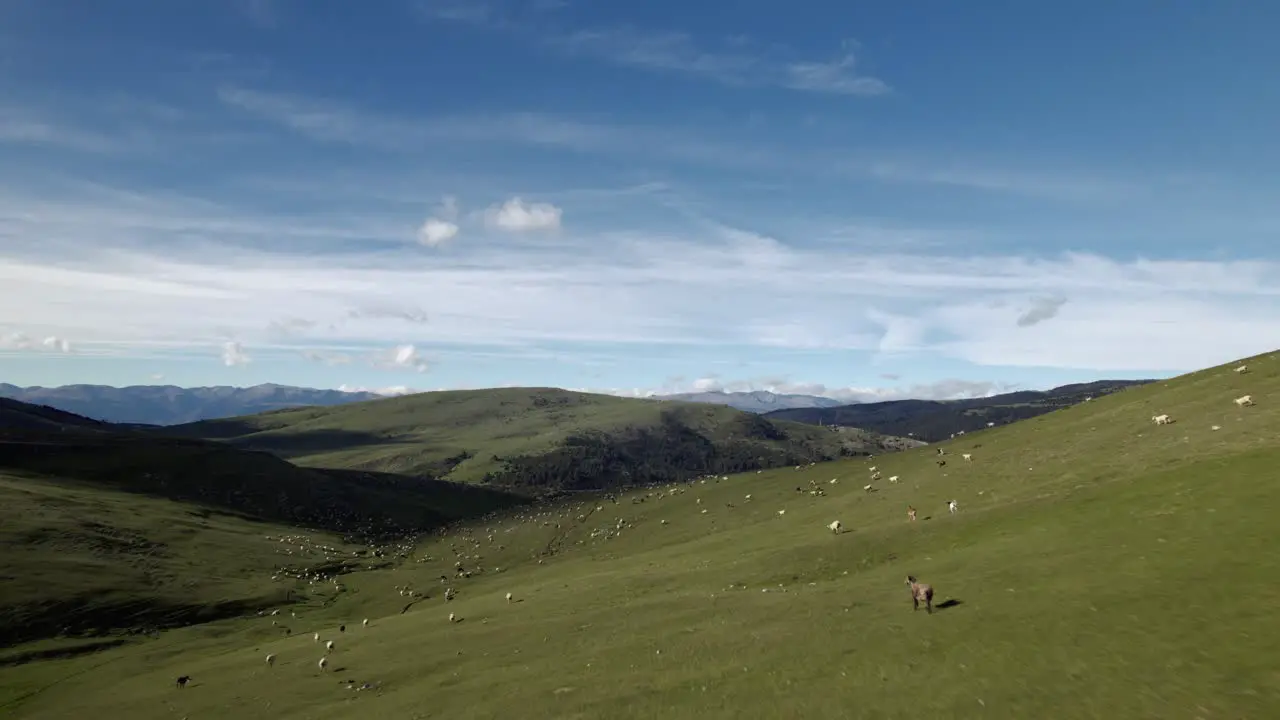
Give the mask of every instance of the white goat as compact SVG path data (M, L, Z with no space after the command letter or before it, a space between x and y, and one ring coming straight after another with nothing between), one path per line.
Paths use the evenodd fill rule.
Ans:
M896 475L892 475L888 479L890 483L894 484L898 483L900 477Z
M1234 402L1238 407L1250 406L1255 405L1251 398L1251 395L1245 395L1235 399Z
M839 520L835 520L827 526L833 533L838 534L841 530L842 526Z
M971 461L973 456L969 453L963 453L962 455L962 459L966 461Z

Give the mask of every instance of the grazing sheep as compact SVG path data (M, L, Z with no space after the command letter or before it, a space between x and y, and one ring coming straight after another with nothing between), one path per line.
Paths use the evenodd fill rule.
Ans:
M323 672L328 664L326 657L323 657L319 660L318 665L319 669Z
M888 479L891 484L895 484L899 482L899 476L895 475L894 476L890 476Z
M1233 371L1239 374L1243 374L1248 372L1248 365L1242 365L1237 368Z
M268 654L266 657L266 662L269 667L273 667L275 663L276 659L276 654Z
M836 520L830 523L828 527L833 533L838 534L841 530L842 526L839 520Z
M1167 414L1161 414L1152 416L1152 421L1157 425L1163 425L1170 424L1174 422L1172 418Z
M963 453L961 458L965 461L971 461L973 456L969 453Z
M365 618L367 619L363 619L362 623L363 627L367 627L369 623L369 619Z
M949 513L953 514L956 513L958 509L958 505L956 500L952 500L948 502Z
M326 652L330 652L334 649L335 643L331 640L326 642L325 646Z
M908 518L910 522L916 521L917 517L917 511L914 507L909 505L907 511Z
M863 489L867 492L871 492L873 489L873 485L871 484L866 484Z
M505 597L508 604L513 602L513 595L511 592L507 592Z
M179 676L176 680L176 686L180 689L184 688L191 679L189 675Z
M779 516L785 515L786 510L785 509L781 509L777 511Z
M313 635L313 639L315 642L319 642L320 638L320 634L316 631Z
M448 617L449 622L453 623L457 621L455 613L450 613Z
M924 601L926 605L927 612L932 615L932 600L934 592L932 587L928 584L919 583L914 576L908 575L906 582L909 585L913 602L913 611L918 610L919 602Z
M1238 407L1250 406L1255 405L1251 398L1251 395L1245 395L1235 399L1234 402Z

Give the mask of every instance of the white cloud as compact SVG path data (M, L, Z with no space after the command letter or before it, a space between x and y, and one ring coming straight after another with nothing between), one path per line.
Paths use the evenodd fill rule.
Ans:
M339 391L353 393L367 392L388 397L393 397L419 393L426 391L405 386L374 387L356 386L352 386L343 384L337 388Z
M494 227L513 232L558 230L561 226L563 210L550 203L526 203L521 197L514 197L499 205L494 205L487 209L484 215L486 223Z
M430 247L436 247L457 236L460 230L456 220L459 212L457 197L450 195L444 197L434 216L427 219L418 230L418 243Z
M421 352L412 344L398 346L388 351L375 353L372 358L373 366L388 369L405 369L417 372L426 372L429 368L429 364Z
M428 218L418 230L418 240L420 244L430 247L435 247L457 236L459 232L459 226L455 223L434 218Z
M65 338L54 336L47 336L38 341L25 332L17 331L0 334L0 350L37 352L67 354L74 352L73 344Z
M535 25L500 11L492 5L454 0L420 0L416 6L421 16L429 20L444 20L502 31L551 48L567 55L592 58L619 66L664 73L679 73L734 87L770 86L805 92L857 96L881 95L890 91L888 84L879 79L858 73L853 55L849 52L832 62L780 58L776 43L766 47L740 35L731 39L718 48L699 44L689 33L643 29L633 26L600 27L568 32Z
M246 365L251 362L251 358L245 351L241 343L237 341L228 341L222 344L221 356L224 366L232 367Z
M867 403L906 399L951 400L987 397L1020 389L1016 385L991 381L976 381L960 379L946 379L929 383L920 383L887 387L832 386L821 383L795 382L777 378L768 378L727 381L713 375L686 382L670 382L658 388L630 389L582 390L586 392L599 392L629 397L649 397L688 393L705 393L712 392L739 393L763 391L781 395L806 395L829 398L848 403Z
M424 256L400 244L400 250L270 253L215 242L218 227L245 227L266 238L291 226L289 219L266 219L182 200L134 198L122 222L100 205L27 206L0 196L0 225L6 233L0 259L0 317L11 319L5 331L29 338L73 338L86 352L143 355L204 352L210 344L241 343L229 356L304 354L318 362L371 362L371 348L413 347L412 356L397 362L399 351L380 351L379 366L420 370L422 349L481 347L492 354L587 342L622 356L643 345L719 346L871 351L889 361L904 356L1000 365L1173 373L1280 347L1280 262L1118 261L1091 254L962 256L940 244L924 252L869 249L855 254L818 236L803 248L757 233L720 227L688 232L562 232L556 244L469 243L455 253ZM1043 298L1064 298L1056 316L1020 328L1018 318ZM131 244L141 231L157 250ZM198 242L189 241L193 226L202 228ZM295 332L270 327L272 317ZM524 217L537 214L521 201ZM94 244L71 244L91 236Z

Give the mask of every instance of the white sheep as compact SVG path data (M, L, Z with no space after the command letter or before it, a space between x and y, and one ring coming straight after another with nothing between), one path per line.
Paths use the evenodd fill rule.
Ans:
M320 634L316 631L313 635L313 640L317 643L320 639Z
M507 592L505 598L508 604L513 602L513 595L511 592Z
M323 657L319 660L318 665L319 669L323 672L327 665L327 658Z
M842 526L839 520L836 520L830 523L828 527L832 532L836 534L840 533Z
M1173 421L1171 417L1167 414L1161 414L1152 416L1152 420L1156 425L1160 425L1171 424Z
M952 514L956 513L958 509L958 504L956 500L951 500L948 504L949 512Z
M784 509L780 509L777 514L780 516L786 515L785 514L786 510Z
M1255 405L1251 398L1251 395L1245 395L1235 399L1234 402L1238 407L1250 406Z
M266 657L266 662L269 667L273 667L275 663L276 659L276 654L268 654Z
M453 623L456 622L456 617L455 613L450 613L448 617L449 622Z
M867 492L871 492L873 488L873 484L866 484L863 489Z
M330 652L334 649L335 643L331 639L325 643L326 652Z
M364 620L363 618L362 625L363 627L367 627L369 623L369 619L365 618Z
M894 476L890 476L888 479L891 484L895 484L899 482L899 476L895 475Z
M961 458L965 461L971 461L973 456L969 453L963 453Z
M1243 374L1248 372L1248 365L1242 365L1237 368L1233 371L1239 374Z

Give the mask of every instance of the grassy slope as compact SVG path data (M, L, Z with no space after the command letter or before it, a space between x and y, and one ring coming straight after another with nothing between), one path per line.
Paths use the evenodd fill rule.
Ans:
M764 414L767 419L817 424L855 427L895 436L908 436L931 442L947 439L959 431L970 432L986 428L988 422L1003 425L1031 418L1096 397L1150 381L1129 381L1104 380L1095 382L1067 385L1047 391L1022 391L981 398L948 401L902 400L841 406L829 408L803 408L779 410Z
M352 591L328 607L302 607L299 629L316 629L339 642L327 674L314 667L321 651L308 637L281 638L264 619L222 622L167 633L160 639L82 657L0 669L0 709L28 718L312 717L813 718L840 717L1264 718L1280 716L1279 623L1276 619L1280 491L1280 355L1249 359L1253 372L1243 376L1218 368L1120 393L1015 425L970 434L939 446L974 458L937 467L933 447L879 457L731 477L658 498L640 490L610 502L557 505L422 543L418 562L348 577ZM481 552L487 573L454 582L460 597L446 606L434 576L452 571L453 546L466 556ZM936 586L939 600L956 602L932 617L912 612L902 579L909 572ZM393 587L409 581L434 595L408 608ZM903 481L862 492L872 464ZM373 623L338 636L333 626L367 616ZM825 498L795 492L812 479L827 490ZM1251 392L1258 406L1238 410L1230 399ZM187 672L195 678L190 689L175 691L172 678ZM346 679L378 684L377 691L345 690ZM1170 412L1179 422L1157 428L1148 418ZM905 523L906 504L921 508L921 522ZM833 536L824 526L839 518L849 531ZM943 502L957 498L962 512L948 517ZM280 656L273 670L261 661L268 651ZM533 555L559 548L540 565ZM507 590L522 602L505 604ZM465 622L446 622L451 610Z
M568 436L595 430L617 436L632 428L652 429L661 426L663 413L675 414L681 422L720 444L736 434L740 439L745 423L759 423L755 416L728 407L623 398L542 388L514 388L468 391L444 391L333 407L300 409L194 423L173 428L170 433L226 440L239 446L268 451L309 467L352 468L437 477L472 483L503 467L496 457L545 454L561 445ZM861 432L835 433L796 423L779 424L793 440L810 444L836 457L842 444L875 451L908 442ZM760 445L778 447L786 443L759 440ZM458 463L454 460L470 453L471 457Z
M0 403L0 535L5 551L0 558L0 644L66 632L128 630L177 624L243 612L248 607L285 598L268 579L281 560L276 544L262 541L263 534L300 533L325 537L337 545L336 535L360 536L409 528L429 528L523 502L521 498L486 488L363 473L315 471L299 468L269 454L243 451L215 442L162 438L118 429L68 413L6 400Z

